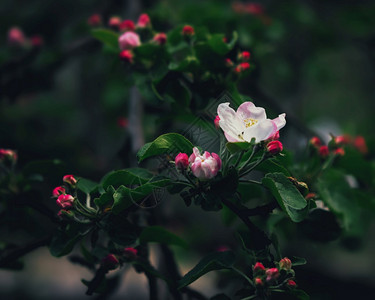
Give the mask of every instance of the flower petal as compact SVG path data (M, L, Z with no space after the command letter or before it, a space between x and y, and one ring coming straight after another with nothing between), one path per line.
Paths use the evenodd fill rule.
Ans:
M238 117L235 111L230 107L229 106L229 102L225 103L223 103L218 106L218 114L220 119L219 124L219 125L222 129L224 132L226 137L230 142L235 141L240 141L239 136L244 132L245 126L244 122L240 119Z
M239 107L237 111L237 114L240 119L243 120L250 118L258 120L262 120L267 118L266 114L265 109L261 107L257 107L251 102L243 102Z
M286 124L286 120L285 118L286 114L284 113L282 114L281 114L276 118L272 120L275 124L277 127L277 131L284 127Z
M276 127L273 121L272 121L268 119L261 121L255 125L254 125L245 129L244 137L245 141L250 142L252 138L255 138L255 142L258 143L268 138L273 134L271 133L275 133Z

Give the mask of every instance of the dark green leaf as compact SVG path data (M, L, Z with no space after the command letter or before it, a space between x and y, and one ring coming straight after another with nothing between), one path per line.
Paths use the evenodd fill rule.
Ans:
M292 264L293 268L295 266L305 265L307 262L305 258L298 257L294 256L290 257L291 262L292 260Z
M211 271L216 270L228 269L232 266L235 261L235 254L231 251L227 251L223 252L218 252L212 253L201 259L199 263L182 278L178 283L178 288L180 289L190 284L205 274Z
M101 183L102 187L106 190L111 184L115 189L122 185L130 186L135 185L139 185L148 182L154 175L145 169L139 168L131 168L127 169L121 170L111 172L102 178Z
M307 202L298 190L289 180L284 174L280 173L269 173L264 177L262 181L263 185L270 189L271 192L276 199L283 210L287 213L291 220L295 222L299 222L303 220L307 214L308 210Z
M160 136L152 142L146 144L138 151L137 155L139 162L140 162L150 157L162 154L176 154L180 152L191 153L193 148L193 144L183 136L179 134L175 133L169 133Z
M97 190L98 185L99 184L88 179L83 178L79 178L77 184L77 188L83 192L87 194L89 194L95 191L96 188Z
M254 169L257 170L261 171L265 173L282 173L286 176L291 176L290 172L284 167L273 159L269 159L263 162Z
M92 36L102 42L108 46L108 47L113 48L118 50L118 52L120 51L119 46L118 40L119 36L118 34L112 31L105 29L92 29L91 32Z
M113 195L115 192L116 191L112 185L110 185L107 189L107 191L102 194L99 198L95 198L94 201L94 202L98 207L102 209L108 206L112 206L114 200L113 199Z
M226 147L232 155L233 154L242 151L247 151L251 149L252 149L253 145L252 143L245 142L241 142L229 143L229 141L226 145Z
M188 244L182 239L178 236L168 231L162 227L160 226L149 226L151 227L146 227L141 233L140 237L139 238L141 244L145 244L149 242L154 242L169 245L176 245L184 248L188 248Z
M76 243L82 236L78 231L72 230L68 231L64 231L60 229L57 229L54 233L50 243L49 248L51 254L56 257L60 257L69 254L73 249Z

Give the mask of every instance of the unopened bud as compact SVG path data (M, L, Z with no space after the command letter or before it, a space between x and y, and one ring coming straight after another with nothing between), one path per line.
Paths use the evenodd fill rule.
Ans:
M73 206L74 198L72 195L66 194L62 194L64 195L60 195L57 199L56 202L61 208L66 209L71 208Z
M338 156L343 156L345 155L345 151L344 149L340 147L341 148L338 148L334 150L334 154Z
M266 147L267 152L271 154L271 155L275 155L279 153L283 150L283 146L281 142L277 140L276 140L269 142Z
M128 247L124 249L124 256L128 258L132 258L132 259L136 258L138 251L137 249L130 247Z
M244 51L238 54L238 60L243 61L247 61L249 60L251 55L250 56L250 52L246 51Z
M182 35L187 36L191 36L195 34L195 31L193 27L189 25L185 25L182 30Z
M61 195L65 194L66 192L65 188L60 186L58 187L56 187L53 191L52 193L53 197L59 197Z
M219 129L220 127L219 123L220 121L220 117L217 115L215 118L214 122L216 129Z
M182 170L186 170L189 165L189 158L187 154L185 153L180 153L176 156L175 160L175 164L177 169Z
M87 21L88 25L92 27L96 27L101 25L102 24L102 20L100 15L98 14L94 14L92 15L91 15Z
M238 74L243 72L249 69L250 68L250 64L247 62L244 62L240 63L240 64L236 66L235 71Z
M233 62L230 58L226 58L225 61L225 66L230 67L231 67L235 64Z
M75 215L73 211L64 209L62 209L58 212L57 216L61 219L72 219L74 216Z
M262 263L258 262L256 262L253 268L253 271L256 272L264 272L266 269Z
M119 56L121 60L127 63L133 63L133 53L129 50L124 50L120 52Z
M151 22L150 18L147 13L146 15L145 13L143 14L141 14L138 19L137 23L137 27L142 28L148 27L151 26Z
M133 21L131 20L124 20L124 22L123 20L119 26L120 31L134 31L135 29L135 25Z
M256 279L255 277L255 285L258 286L263 286L264 284L263 280L261 278L257 277Z
M8 34L8 42L10 46L17 46L17 47L26 45L26 40L25 36L23 32L20 28L16 27L13 27L9 29Z
M281 259L279 263L280 269L289 270L291 270L292 264L291 260L289 258L285 257L286 258Z
M64 176L63 177L63 182L64 182L72 186L72 187L76 187L75 186L77 182L77 181L73 175L66 175Z
M128 123L128 119L124 117L120 117L117 119L117 123L118 127L122 128L126 128L127 127L129 122Z
M267 276L266 281L272 281L276 280L279 276L280 274L278 269L276 268L271 268L266 270L266 274Z
M340 145L349 144L351 141L351 137L349 135L345 134L346 135L336 136L334 140L336 144Z
M321 146L321 141L318 137L314 136L316 137L312 137L309 142L309 144L315 147L317 147Z
M153 39L156 43L160 45L164 45L167 41L167 37L165 33L159 33L155 35Z
M38 35L37 35L30 37L30 42L32 46L32 47L36 48L40 48L43 44L43 42L44 42L42 37Z
M366 142L366 141L363 136L357 136L354 140L354 146L363 154L367 154L368 152L368 148Z
M10 163L14 163L16 162L18 157L17 153L13 150L7 149L0 149L0 161L7 161L5 160L12 162Z
M329 150L328 146L324 145L322 146L320 146L319 149L319 154L322 158L326 158L329 154Z
M293 280L288 280L287 282L287 286L291 288L296 288L297 286L296 282Z
M114 270L119 267L119 261L117 257L113 254L109 254L101 260L101 267L107 270Z

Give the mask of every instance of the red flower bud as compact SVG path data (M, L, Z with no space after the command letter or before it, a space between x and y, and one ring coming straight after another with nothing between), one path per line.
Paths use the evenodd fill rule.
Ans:
M25 36L23 32L20 28L16 27L13 27L9 29L8 34L8 41L9 45L14 46L25 46L26 44L26 40Z
M124 117L120 117L117 119L117 123L118 127L122 128L126 128L128 125L128 119Z
M167 37L165 33L159 33L155 35L153 39L156 43L160 45L164 45L167 41Z
M233 62L230 58L226 58L225 61L225 66L230 67L231 67L235 64Z
M249 69L250 68L250 64L247 62L244 62L240 63L240 64L236 66L235 70L236 74L237 72L238 74L243 72Z
M67 183L72 186L74 187L76 185L77 181L73 175L66 175L64 176L63 177L63 182Z
M69 210L63 209L62 209L58 212L57 216L61 219L70 219L74 217L74 212Z
M149 14L141 14L139 17L138 21L137 22L137 26L141 28L144 28L151 25L151 21L148 15Z
M255 272L262 271L262 272L266 270L263 264L259 262L256 262L253 268L254 273Z
M250 52L246 51L244 51L240 53L239 52L238 59L242 61L247 61L249 60L251 55Z
M193 27L189 25L185 25L182 30L182 35L187 36L191 36L195 34L195 32Z
M3 160L7 160L13 163L15 163L16 162L18 157L17 153L13 150L7 149L0 149L0 161Z
M288 280L287 282L287 286L289 286L291 288L296 288L297 286L296 282L293 280Z
M309 142L312 146L317 147L321 146L321 142L319 138L317 137L312 137Z
M119 26L120 31L134 31L135 29L135 25L133 21L131 20L124 20L124 22L123 20Z
M98 14L94 14L90 16L87 22L89 26L94 27L100 26L102 24L102 20L100 15Z
M345 144L349 144L351 141L351 137L348 135L343 135L335 137L335 143L339 145Z
M338 148L334 150L334 154L338 156L343 156L345 155L345 151L344 149L340 147L341 148Z
M318 196L314 193L308 193L305 197L306 200L308 200L316 198Z
M34 48L38 48L42 46L43 44L43 38L41 36L37 35L33 36L30 39L31 44Z
M187 154L185 153L180 153L176 156L175 160L175 164L177 169L184 170L189 166L189 158Z
M283 146L281 142L277 140L276 140L269 142L266 147L268 153L275 155L279 153L283 150Z
M124 255L128 258L135 258L137 256L138 250L134 248L130 247L128 247L124 249Z
M117 30L120 29L120 26L122 22L121 18L116 16L114 16L110 18L108 22L108 26L112 28Z
M114 270L119 267L119 261L117 257L113 254L109 254L101 260L101 267L107 270Z
M219 129L220 127L219 123L220 121L220 117L217 115L215 118L214 122L216 129Z
M281 259L279 263L280 269L289 270L291 269L292 265L292 263L290 259L286 257L282 259Z
M319 149L319 155L324 158L328 156L329 154L329 150L328 146L324 145L322 146L320 146Z
M264 284L262 279L258 277L256 278L255 279L255 285L258 286L263 286L263 284Z
M245 5L245 12L254 15L262 15L264 13L264 9L262 5L259 3L249 3Z
M127 63L133 63L133 57L134 57L132 52L129 50L124 50L120 52L119 56L121 60Z
M74 198L72 195L66 194L67 195L64 194L60 195L56 201L56 202L61 208L66 209L71 208L73 206Z
M65 188L60 186L58 187L56 187L53 191L52 193L53 197L59 197L61 195L65 194L66 192Z
M266 274L267 276L266 281L271 281L276 280L279 276L280 274L278 269L276 268L271 268L266 270Z
M357 136L354 140L354 146L363 154L367 154L368 152L368 148L365 140L363 136Z

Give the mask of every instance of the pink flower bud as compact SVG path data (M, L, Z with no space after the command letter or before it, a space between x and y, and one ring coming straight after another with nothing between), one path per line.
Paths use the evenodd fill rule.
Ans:
M359 151L363 154L367 154L368 152L368 148L366 142L366 141L363 136L357 136L354 140L354 145L358 150Z
M319 149L319 155L323 158L327 157L329 154L329 150L328 146L324 145L322 146L320 146Z
M283 146L281 142L277 140L276 140L269 142L266 147L268 153L275 155L279 153L283 150Z
M177 169L182 170L186 170L189 165L189 159L187 154L185 153L180 153L176 156L175 160L175 164Z
M13 163L15 163L17 161L18 157L17 153L13 150L7 149L0 149L0 161L3 160L7 160Z
M264 13L264 9L262 5L259 3L249 3L245 5L245 12L254 15L262 15Z
M66 194L67 195L64 194L60 195L56 201L56 202L60 207L64 209L71 208L73 206L74 198L72 195Z
M198 148L194 147L193 150L193 154L189 157L189 161L191 165L192 172L197 178L202 179L210 179L216 176L221 167L222 163L220 157L215 153L210 154L209 152L205 151L203 155L200 154Z
M266 281L271 281L276 280L279 276L280 274L278 269L276 268L271 268L266 270L266 274L267 276Z
M225 66L230 67L231 67L235 64L233 62L230 58L226 58L225 61Z
M289 286L291 288L296 288L297 286L296 282L293 280L288 280L287 282L287 286Z
M164 45L167 41L167 37L165 33L159 33L155 35L153 39L156 43L160 45Z
M114 270L119 267L119 261L117 257L113 254L109 254L101 260L101 267L107 270Z
M334 154L338 156L343 156L345 155L345 151L344 149L340 147L341 148L338 148L334 150Z
M291 260L289 258L285 257L286 258L281 259L279 263L280 269L289 270L291 270L292 264Z
M280 136L279 131L277 131L267 139L270 141L277 140L281 137Z
M216 129L219 129L220 127L219 123L220 121L220 117L217 115L215 118L214 122Z
M122 22L121 18L116 16L114 16L110 18L108 22L108 26L112 28L117 30L120 29L120 26Z
M195 34L195 31L193 27L189 25L185 25L182 30L182 35L187 36L191 36Z
M134 31L135 29L135 25L133 21L131 20L124 20L119 26L120 31Z
M130 247L128 247L124 249L124 255L128 258L134 258L132 259L136 258L138 251L137 249Z
M141 45L141 42L138 34L134 32L130 31L127 31L119 37L118 42L119 40L119 46L121 50L131 49L137 47Z
M25 46L26 44L26 40L25 36L23 32L20 28L16 27L13 27L9 29L8 34L8 41L9 45L14 46Z
M262 279L258 277L256 278L255 279L255 285L258 286L263 286L263 284L264 284Z
M138 19L137 24L137 25L139 28L143 28L147 27L151 25L151 21L148 15L149 14L141 14Z
M61 195L65 194L66 192L65 188L60 186L55 188L54 189L52 193L53 197L59 197Z
M349 135L345 134L346 135L343 135L335 137L335 143L339 145L348 144L351 142L351 137Z
M134 57L132 52L129 50L124 50L120 52L119 56L121 60L127 63L133 63L133 57Z
M242 61L247 61L249 60L251 55L250 52L246 51L244 51L240 53L239 52L238 59Z
M317 137L312 137L309 142L312 146L317 147L321 146L321 142L319 138Z
M73 175L67 175L63 176L63 182L64 182L74 187L76 185L77 181Z
M237 72L238 74L243 72L249 69L250 68L250 64L247 62L244 62L240 63L240 64L236 66L235 70L236 74Z
M264 272L266 270L263 264L259 262L256 262L253 268L254 273L255 272L260 272L258 271Z
M57 216L61 219L70 219L74 217L74 212L69 210L63 209L62 209L58 212Z
M32 36L30 39L31 44L34 48L38 48L42 46L44 41L42 37L38 35L34 35L36 36Z
M102 20L100 15L98 14L94 14L92 15L91 15L87 21L88 25L92 27L96 27L101 25L102 24Z
M128 119L124 117L120 117L117 119L117 123L118 127L122 128L126 128L127 127L129 122L128 123Z

